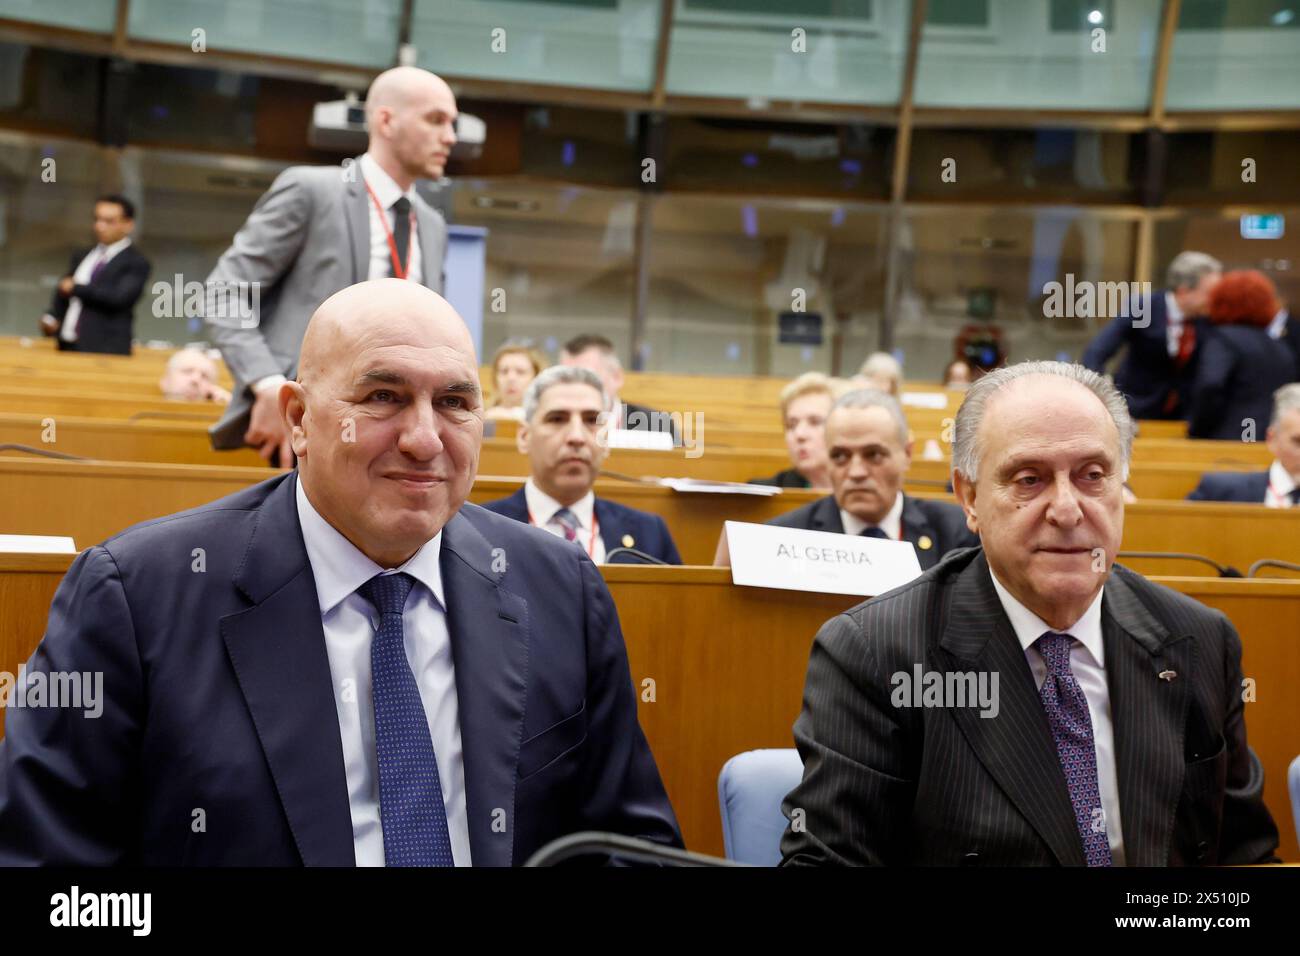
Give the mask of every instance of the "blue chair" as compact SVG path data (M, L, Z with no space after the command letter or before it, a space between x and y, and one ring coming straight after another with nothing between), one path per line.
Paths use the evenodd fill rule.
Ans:
M1288 772L1288 782L1294 820L1298 836L1298 842L1300 842L1300 756L1297 756L1290 764Z
M745 752L730 758L721 770L718 783L725 851L727 859L750 865L775 867L781 860L779 843L788 823L780 808L782 800L801 781L803 768L796 749L765 749Z

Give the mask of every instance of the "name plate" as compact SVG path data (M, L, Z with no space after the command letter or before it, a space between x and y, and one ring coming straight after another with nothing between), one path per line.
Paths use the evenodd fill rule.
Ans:
M725 525L730 556L733 583L740 585L849 595L876 596L906 583L922 573L911 542L729 521Z
M612 449L629 449L663 451L673 451L674 447L671 434L666 432L632 430L622 429L610 429L606 432L608 447Z

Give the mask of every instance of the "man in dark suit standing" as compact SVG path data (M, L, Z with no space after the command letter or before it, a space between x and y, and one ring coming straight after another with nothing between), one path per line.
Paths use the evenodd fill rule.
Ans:
M1127 347L1126 355L1113 379L1127 401L1131 416L1136 419L1179 419L1185 417L1189 387L1194 376L1198 341L1204 331L1209 295L1222 273L1222 263L1205 253L1184 251L1172 260L1167 271L1167 289L1156 291L1145 303L1145 324L1133 316L1117 315L1086 348L1080 364L1100 374L1119 349Z
M593 485L608 449L602 440L607 423L607 399L599 377L584 368L554 366L543 371L529 384L523 403L525 419L516 433L519 450L529 458L531 475L523 487L509 497L485 504L486 508L516 520L541 527L583 549L595 563L639 563L645 560L625 550L608 557L618 549L633 549L665 564L681 564L681 559L663 518L595 496Z
M416 282L441 293L447 238L446 221L414 189L417 179L441 179L456 136L457 105L453 92L442 79L423 69L402 65L379 74L368 90L365 111L369 139L367 152L341 166L295 166L284 170L260 199L207 279L207 326L236 382L224 417L208 430L213 447L221 450L252 446L272 464L290 465L289 438L277 409L278 388L294 371L307 322L319 304L331 294L354 283L391 276Z
M95 204L93 228L97 244L88 250L79 250L72 255L68 273L59 282L47 313L41 319L42 331L48 336L56 336L59 350L129 355L131 350L134 308L148 279L151 264L132 244L131 235L134 229L134 206L125 196L111 194L100 197Z
M595 565L570 545L465 502L477 465L484 422L477 363L468 330L444 299L416 284L389 278L345 289L322 304L306 331L297 378L278 390L299 468L202 508L139 525L79 555L54 598L47 631L26 671L103 673L98 719L64 708L12 710L0 746L0 865L518 865L552 839L581 830L610 831L680 846L679 831L641 729L616 609Z
M560 365L589 369L599 377L610 402L610 421L612 430L663 432L672 435L674 446L681 446L681 437L669 414L636 404L622 402L620 395L624 382L623 366L609 339L598 334L582 334L571 339L563 346L560 357Z
M1267 446L1275 457L1267 472L1224 472L1204 474L1196 488L1187 496L1188 500L1254 503L1277 508L1300 507L1300 383L1292 383L1277 390L1274 394L1272 413L1266 436Z
M968 528L961 509L952 503L908 497L901 488L910 463L913 446L904 414L896 398L878 390L863 389L843 394L832 406L824 426L833 494L766 522L778 526L885 538L912 542L923 570L933 566L950 550L978 545L978 539Z
M1221 613L1113 564L1123 531L1123 489L1134 429L1122 396L1104 379L1080 366L1031 361L993 371L972 386L957 415L953 460L955 491L983 548L956 552L909 584L859 605L825 624L814 644L795 738L804 762L804 778L782 805L792 824L781 843L785 864L1172 865L1252 864L1272 861L1279 834L1262 799L1262 769L1246 743L1239 636Z

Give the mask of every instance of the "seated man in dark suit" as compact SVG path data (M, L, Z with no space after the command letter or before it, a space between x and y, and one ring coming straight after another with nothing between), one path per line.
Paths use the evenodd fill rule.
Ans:
M612 343L607 337L596 334L582 334L571 339L563 346L560 356L560 365L589 369L600 379L610 404L610 427L616 430L663 432L672 435L674 447L682 444L681 436L670 414L651 409L645 406L623 402L619 396L624 383L624 370Z
M535 525L576 544L597 564L605 563L615 549L633 549L669 565L682 562L663 518L594 496L593 485L607 451L601 439L606 420L607 399L599 377L584 368L553 366L535 378L524 395L524 420L515 436L520 451L529 457L531 476L520 490L506 498L488 503L483 507L519 521ZM610 563L643 563L643 559L624 550L608 559Z
M1300 383L1291 383L1275 391L1270 423L1266 433L1266 445L1275 457L1267 472L1225 472L1204 474L1196 488L1187 496L1188 500L1255 503L1277 508L1288 508L1300 505Z
M784 799L783 810L793 821L782 842L783 864L1057 865L1094 866L1234 865L1272 862L1279 833L1262 799L1263 772L1246 739L1239 637L1223 614L1113 563L1123 534L1122 485L1131 455L1133 426L1123 398L1107 380L1077 365L1029 361L991 372L973 384L957 415L952 461L956 493L983 548L959 552L907 584L827 621L814 642L795 738L804 762L804 780Z
M1113 379L1127 401L1131 416L1136 419L1178 419L1185 418L1200 340L1205 330L1209 295L1223 272L1219 261L1203 253L1185 250L1172 260L1167 271L1167 289L1156 291L1147 301L1138 303L1143 309L1141 319L1132 314L1115 316L1084 351L1080 364L1100 374L1117 351L1126 347L1126 354Z
M465 502L478 462L484 414L472 339L459 316L439 295L414 282L384 278L346 288L327 299L306 328L297 380L280 385L279 401L299 467L215 503L136 526L79 555L54 598L46 633L27 672L103 674L99 718L61 707L11 710L0 746L0 865L517 865L555 838L581 830L611 831L679 846L678 828L639 721L617 613L597 569L579 549Z
M131 235L134 228L134 205L123 196L112 194L100 197L95 204L93 228L97 244L89 249L82 249L72 254L68 274L58 282L49 310L41 319L42 331L49 336L57 336L59 350L129 355L131 350L134 308L148 279L151 264L132 244Z
M834 403L824 425L833 494L767 522L771 525L848 534L862 534L912 542L923 570L939 562L951 550L978 545L978 539L968 530L962 510L952 503L909 497L902 492L903 480L911 461L912 446L906 421L897 399L880 391L865 389L845 393Z

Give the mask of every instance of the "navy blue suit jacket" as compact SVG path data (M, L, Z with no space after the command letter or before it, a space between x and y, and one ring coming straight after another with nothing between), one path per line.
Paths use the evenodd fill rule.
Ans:
M293 474L275 478L198 509L139 525L79 554L54 598L45 636L28 670L102 671L105 702L99 719L58 708L10 710L0 752L0 864L151 865L354 865L353 835L335 697L313 576L299 527ZM679 830L637 718L635 696L615 607L598 571L585 555L550 536L467 504L444 526L440 560L459 704L470 847L474 865L516 865L553 838L581 830L606 830L680 846ZM205 811L206 833L192 829L195 808ZM194 571L197 547L204 550L205 569Z
M132 242L116 254L90 283L75 285L72 294L82 300L82 309L77 324L76 341L71 344L59 338L58 349L65 350L129 355L131 351L134 307L143 291L151 269L150 263ZM63 295L56 287L48 311L62 325L71 297ZM70 260L68 275L73 275L79 265L94 247L75 251Z
M1294 354L1284 342L1270 338L1264 328L1244 325L1220 325L1209 328L1201 341L1188 418L1188 437L1243 441L1244 421L1253 421L1256 437L1262 440L1271 416L1273 394L1278 388L1295 380L1297 372Z
M1131 415L1136 419L1176 419L1184 417L1188 386L1194 372L1206 323L1201 319L1194 320L1197 331L1197 346L1186 366L1180 370L1168 352L1167 338L1168 314L1164 290L1156 290L1149 300L1149 323L1143 328L1135 328L1133 317L1116 316L1084 350L1081 364L1098 373L1104 372L1106 363L1122 348L1127 347L1126 354L1114 377L1116 385L1126 398ZM1176 392L1177 400L1171 412L1165 412L1166 401L1171 392Z
M1231 502L1243 502L1263 505L1269 482L1269 473L1265 471L1253 473L1207 473L1203 475L1197 487L1187 496L1187 500Z
M635 509L597 496L593 505L601 539L607 554L617 548L630 547L655 557L668 564L681 565L682 561L666 524L660 516ZM529 516L524 489L521 487L517 492L505 498L485 503L484 508L520 522L529 523ZM610 563L644 563L630 554L616 555ZM624 543L629 537L632 543Z
M979 546L981 540L967 527L964 513L959 506L948 502L915 498L905 495L902 513L902 539L914 544L922 572L934 566L949 552L956 549ZM843 534L845 530L834 496L827 496L766 522L770 525ZM922 539L928 539L927 547Z

